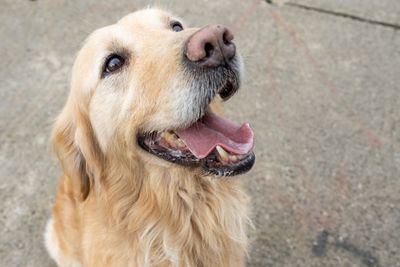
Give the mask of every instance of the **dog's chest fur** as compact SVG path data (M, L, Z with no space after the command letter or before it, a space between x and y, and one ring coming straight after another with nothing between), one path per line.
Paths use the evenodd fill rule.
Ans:
M81 246L72 245L78 250L74 253L86 266L242 266L247 242L246 229L248 221L246 208L247 198L237 180L223 180L216 178L197 176L186 170L172 168L167 172L162 167L147 173L135 174L136 183L131 182L132 177L115 177L106 180L99 192L93 192L86 201L80 204L68 205L63 204L59 208L75 207L79 218L80 230L77 234L81 240ZM58 218L65 221L69 218Z

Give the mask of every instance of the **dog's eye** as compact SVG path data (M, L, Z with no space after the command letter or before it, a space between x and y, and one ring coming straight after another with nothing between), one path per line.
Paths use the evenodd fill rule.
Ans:
M179 32L184 30L184 29L181 23L177 21L172 21L170 25L171 25L171 29L176 32Z
M109 57L106 61L104 71L106 74L114 72L119 69L124 65L125 61L126 60L122 57L114 54L114 55L109 56Z

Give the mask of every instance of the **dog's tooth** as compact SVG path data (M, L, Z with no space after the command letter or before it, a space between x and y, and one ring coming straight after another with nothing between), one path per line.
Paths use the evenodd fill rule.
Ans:
M229 159L231 162L235 162L239 160L238 156L236 155L229 155Z
M163 137L164 137L165 140L170 143L174 143L174 141L176 138L175 139L174 134L172 134L169 132L165 132Z
M246 157L245 156L245 155L236 155L237 159L237 160L241 160Z
M183 142L184 141L178 138L175 140L175 142L179 149L180 148L185 148L186 146L187 145Z
M167 132L164 134L164 138L170 146L177 148L186 148L186 145L175 133L171 132Z
M220 156L223 161L228 162L229 160L229 155L222 147L218 146L216 146L216 150L217 150Z

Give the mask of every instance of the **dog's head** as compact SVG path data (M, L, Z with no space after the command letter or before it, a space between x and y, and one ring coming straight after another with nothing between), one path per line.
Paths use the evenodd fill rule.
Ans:
M147 9L130 14L113 25L99 29L90 35L78 55L73 68L70 97L55 126L54 139L56 150L67 174L81 176L83 194L88 194L88 186L96 176L101 176L103 164L112 157L128 163L132 161L181 168L189 168L200 170L204 173L222 176L230 176L245 172L251 168L254 162L253 145L253 134L247 123L241 126L215 115L217 100L226 100L236 92L240 85L242 66L234 44L232 32L222 25L210 25L203 28L189 28L179 19L158 9Z

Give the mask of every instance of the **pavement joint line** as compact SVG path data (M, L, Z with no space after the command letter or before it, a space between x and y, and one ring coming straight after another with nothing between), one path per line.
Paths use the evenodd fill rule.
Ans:
M400 30L400 25L398 24L391 23L379 21L371 19L365 18L359 16L341 12L329 10L321 8L309 6L297 3L295 3L289 2L284 5L289 6L290 6L306 10L330 15L334 16L341 17L357 21L369 24L374 25L390 28L396 30Z

